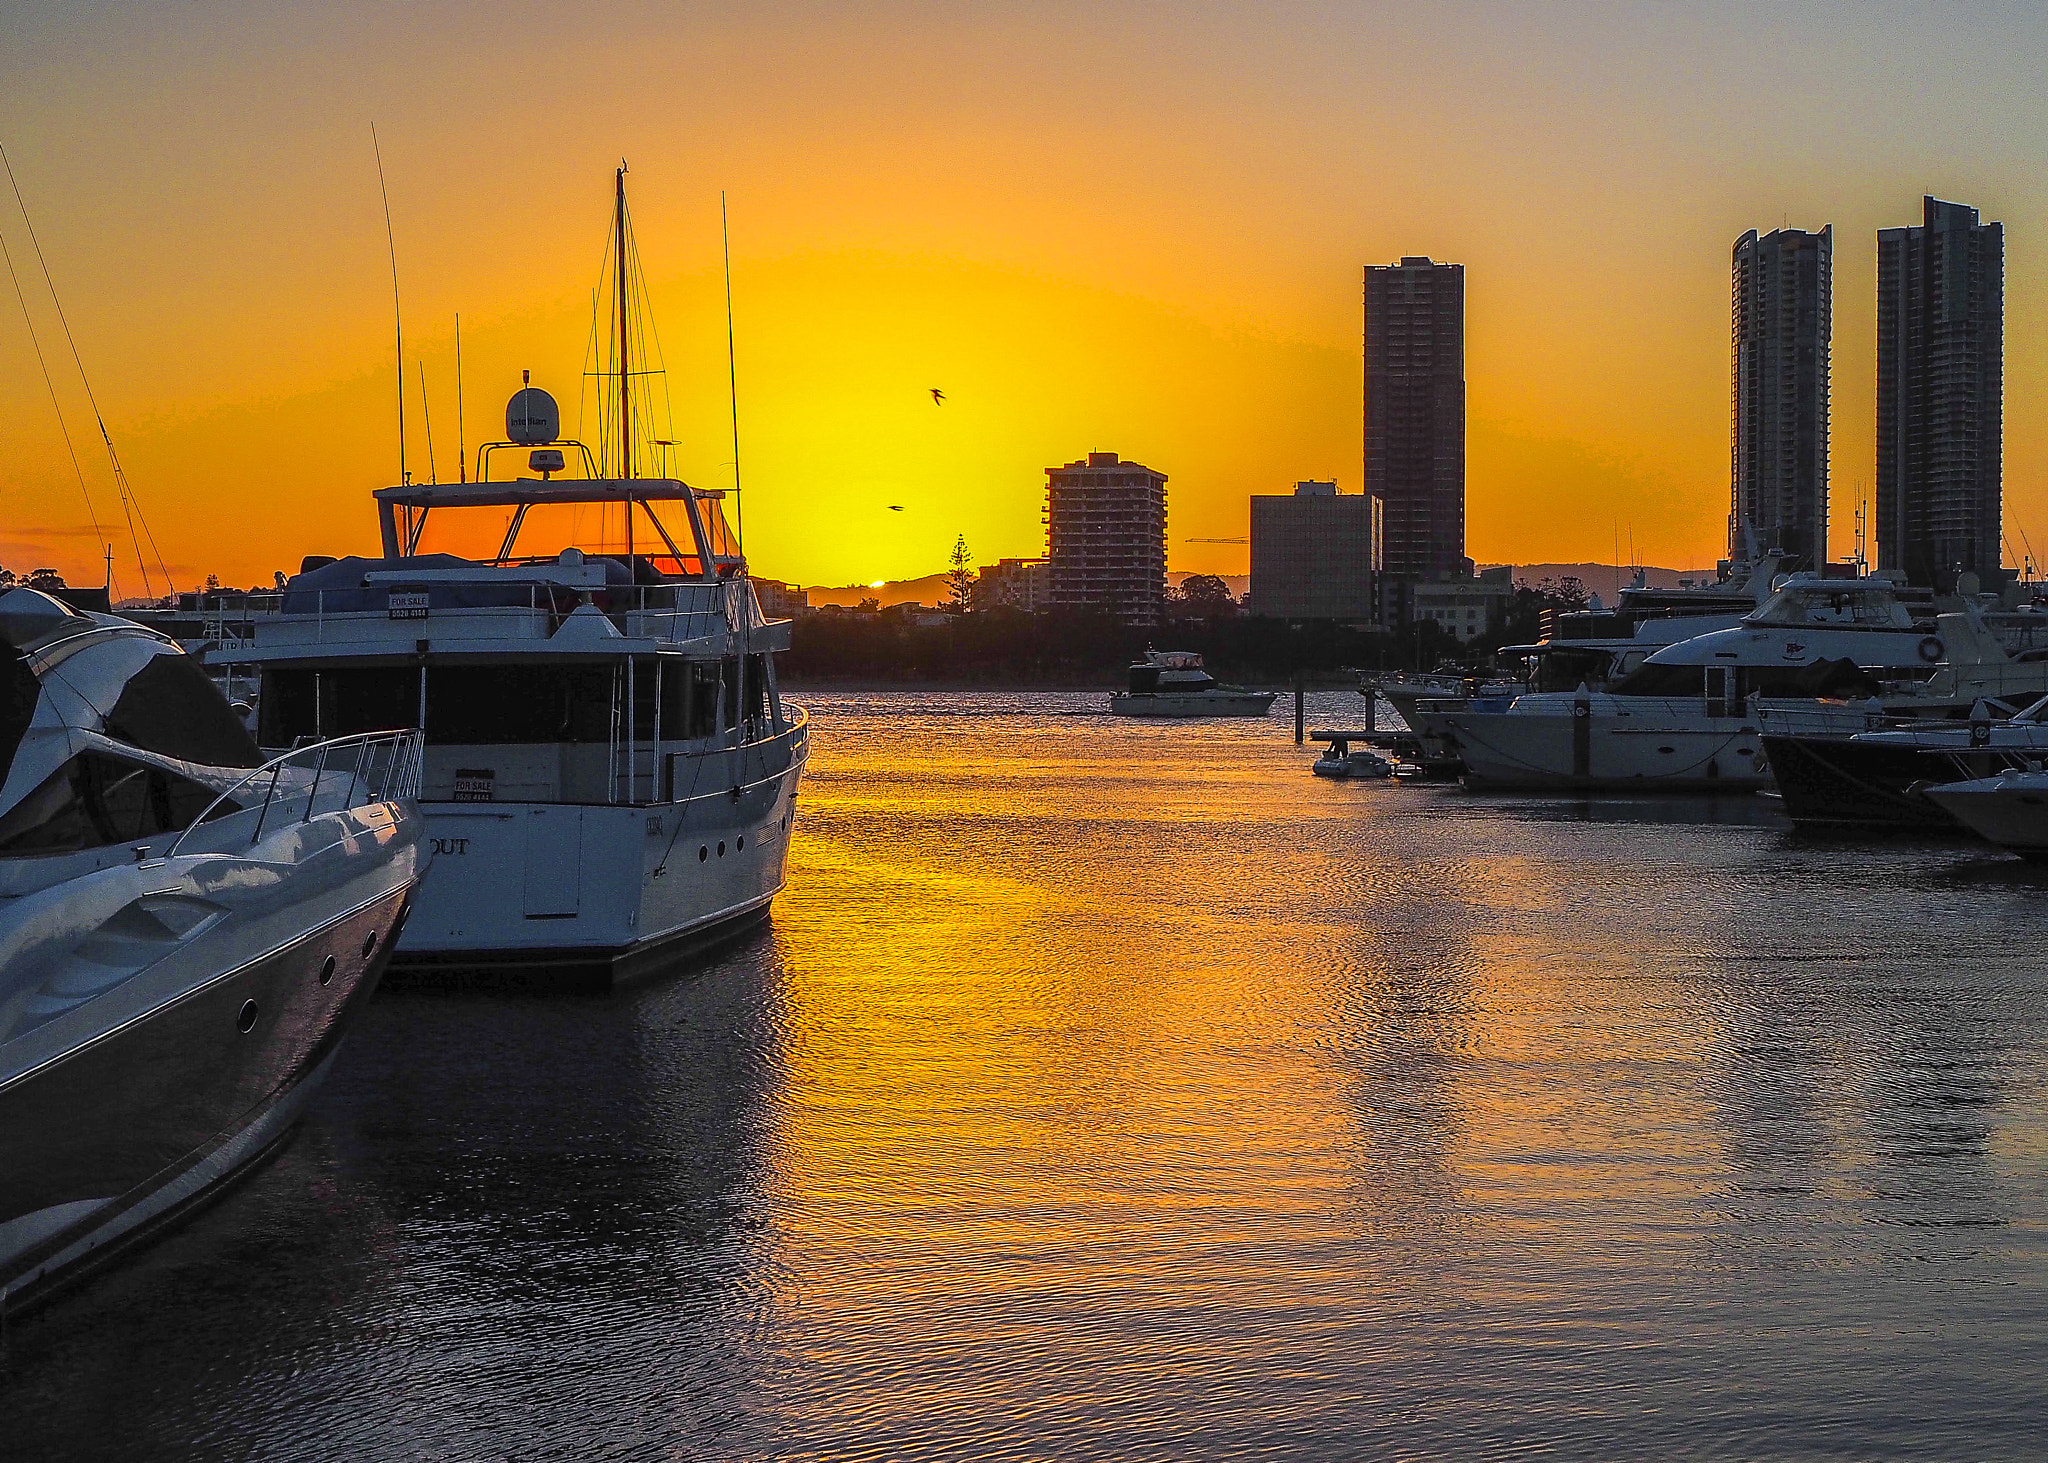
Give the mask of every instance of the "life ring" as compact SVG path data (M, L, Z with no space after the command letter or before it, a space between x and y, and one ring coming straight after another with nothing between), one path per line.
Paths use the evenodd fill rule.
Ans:
M1941 661L1945 653L1945 644L1938 636L1928 635L1919 642L1917 649L1920 659L1924 662L1931 664Z

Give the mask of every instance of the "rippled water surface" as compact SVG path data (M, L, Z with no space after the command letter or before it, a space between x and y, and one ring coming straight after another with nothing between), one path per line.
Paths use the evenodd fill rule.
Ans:
M821 695L792 871L769 932L697 973L601 1000L383 996L290 1147L214 1208L123 1267L8 1327L0 1454L30 1458L1738 1458L2036 1458L2048 1452L2044 875L1972 846L1802 843L1760 801L1536 800L1314 779L1283 721L1156 726L1075 714L1098 697ZM1356 719L1356 698L1328 697L1315 720Z

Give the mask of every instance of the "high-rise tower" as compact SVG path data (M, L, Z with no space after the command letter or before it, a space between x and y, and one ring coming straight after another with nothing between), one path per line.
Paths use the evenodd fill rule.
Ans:
M1832 228L1828 225L1817 233L1783 228L1761 236L1751 229L1735 243L1732 259L1732 395L1730 555L1743 558L1752 544L1757 551L1779 550L1813 568L1827 561Z
M1876 517L1879 568L1902 568L1911 582L1949 589L1959 571L1975 572L1987 586L2002 564L2002 225L1979 223L1976 209L1925 197L1923 225L1878 231L1878 419Z
M1384 570L1390 576L1420 579L1470 572L1465 556L1465 386L1463 372L1464 266L1435 262L1426 257L1404 257L1397 265L1365 267L1365 319L1365 489L1383 501Z

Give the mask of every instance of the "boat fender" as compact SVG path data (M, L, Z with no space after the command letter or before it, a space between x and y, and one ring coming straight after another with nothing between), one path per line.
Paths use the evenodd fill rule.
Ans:
M1919 642L1917 649L1920 659L1924 662L1931 664L1939 662L1945 654L1945 644L1939 636L1928 635Z

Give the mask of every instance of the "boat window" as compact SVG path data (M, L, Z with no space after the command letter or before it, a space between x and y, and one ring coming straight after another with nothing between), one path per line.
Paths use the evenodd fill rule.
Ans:
M571 546L592 557L625 557L629 541L635 554L656 557L665 569L677 563L676 553L694 565L695 545L682 502L635 503L629 531L625 502L619 501L575 503L557 502L526 505L523 516L517 506L436 506L424 516L415 554L447 553L483 562L552 559Z
M1704 695L1705 682L1703 666L1659 664L1648 662L1614 683L1609 689L1616 695L1671 697Z
M687 695L687 715L679 720L679 734L687 739L702 739L714 736L717 732L720 683L720 666L713 662L694 661L688 663L687 676L677 678L685 682Z
M593 665L432 665L427 672L427 740L434 744L476 745L609 742L611 735L615 666L610 662ZM265 670L260 704L261 738L264 746L286 747L302 739L316 740L414 725L418 720L418 669L414 665L310 670L278 667Z
M107 735L143 749L184 761L223 767L254 767L262 761L256 743L219 688L196 662L180 652L168 651L152 658L129 679L104 723Z
M272 668L264 670L259 706L259 741L266 747L288 747L302 740L318 741L340 736L414 726L418 721L418 669L414 665L331 669Z
M85 752L63 764L0 819L0 857L66 853L83 849L144 840L188 827L215 799L214 791L166 770L97 752ZM220 816L232 810L232 805L223 805Z
M31 723L40 694L40 684L26 662L16 655L0 652L0 785L4 785L21 741Z
M765 721L768 713L767 672L766 656L759 654L747 656L745 685L748 721L757 723Z

